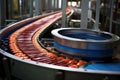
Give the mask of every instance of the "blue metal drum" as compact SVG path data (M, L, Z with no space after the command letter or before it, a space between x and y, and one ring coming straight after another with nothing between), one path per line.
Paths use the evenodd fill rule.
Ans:
M113 55L114 55L115 51L115 47L116 47L118 42L120 38L118 36L111 33L106 32L102 31L96 31L87 29L73 28L59 28L61 29L56 29L51 32L54 36L54 46L56 50L63 54L66 54L70 56L77 57L91 61L100 62L111 60Z

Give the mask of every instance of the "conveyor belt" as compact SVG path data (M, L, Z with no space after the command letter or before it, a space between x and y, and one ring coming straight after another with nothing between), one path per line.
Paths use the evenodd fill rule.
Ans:
M54 22L62 17L62 13L60 11L59 13L53 14L46 17L40 19L34 22L33 23L23 27L23 28L20 29L16 31L10 36L9 41L9 45L11 50L15 55L24 59L30 59L35 61L42 62L49 64L52 64L62 66L76 67L80 67L82 65L87 63L83 61L81 61L71 60L72 59L61 57L62 56L57 56L57 55L50 52L49 52L43 48L38 44L37 39L38 35L42 33L43 30L44 32L44 28L45 29ZM70 10L67 10L66 14L69 14L70 12Z

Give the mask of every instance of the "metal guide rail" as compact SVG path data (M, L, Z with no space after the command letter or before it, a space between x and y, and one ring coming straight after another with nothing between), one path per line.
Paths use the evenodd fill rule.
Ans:
M65 66L74 66L72 65L76 64L78 63L74 60L65 59L61 57L57 57L55 54L48 52L43 48L38 45L36 41L37 35L41 33L43 28L44 31L44 28L48 27L49 25L61 17L61 13L56 13L58 14L51 15L42 19L39 20L29 25L24 27L24 28L18 30L10 36L9 40L10 42L9 41L10 48L13 53L15 53L15 55L24 59L30 59L35 61L40 62L51 64ZM65 60L62 60L63 59Z

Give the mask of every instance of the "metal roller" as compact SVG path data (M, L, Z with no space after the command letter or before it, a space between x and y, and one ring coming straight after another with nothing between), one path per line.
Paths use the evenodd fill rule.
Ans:
M118 36L111 33L106 32L102 31L96 31L87 29L73 28L59 28L61 29L56 29L51 32L54 37L55 42L54 43L55 49L61 53L76 57L82 58L90 61L97 61L95 62L100 61L104 61L112 59L113 53L114 55L115 48L117 43L120 38Z

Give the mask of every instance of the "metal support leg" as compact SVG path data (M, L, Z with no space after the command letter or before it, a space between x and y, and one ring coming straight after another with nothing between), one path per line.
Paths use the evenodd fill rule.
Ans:
M9 7L9 17L7 18L12 19L13 19L13 9L14 5L13 7L13 1L11 1L9 0L8 3L9 4L11 4L7 7ZM23 12L22 7L22 2L23 2L22 0L20 6L21 4L20 8L21 6L20 11L21 9L20 14L21 17Z
M62 27L66 27L66 6L67 0L62 0Z
M57 11L59 8L59 0L57 0Z
M35 0L35 16L40 15L38 14L42 14L42 7L41 9L42 5L41 0Z
M46 0L45 3L46 8L46 12L49 12L48 7L48 0Z
M39 15L39 0L35 0L35 16Z
M88 17L88 11L89 7L88 9L89 0L82 0L81 5L82 3L81 8L82 9L81 16L81 23L80 27L83 29L87 29Z
M51 0L51 10L54 11L54 0Z
M109 32L112 32L112 26L113 14L114 4L114 0L110 0L110 23Z
M55 12L57 9L57 0L55 0L54 7L55 5Z
M2 22L2 1L0 1L0 28L1 30Z
M5 23L6 15L5 16L6 12L5 9L6 11L5 4L5 0L0 0L0 29L2 29Z
M95 30L99 30L99 22L100 10L100 0L96 0L96 18L94 28Z
M3 57L3 64L5 72L6 78L8 80L12 80L11 77L10 70L10 66L9 68L10 65L8 63L9 60L7 59L9 58Z
M48 0L48 12L52 11L51 10L51 0Z
M55 11L55 0L53 0L53 11Z
M40 15L42 15L42 10L43 12L42 7L42 0L39 0L39 7L40 5L39 10Z
M30 17L33 17L33 0L30 0L30 7L29 14L30 12Z
M57 0L53 0L54 2L53 7L54 12L55 10L55 1Z

